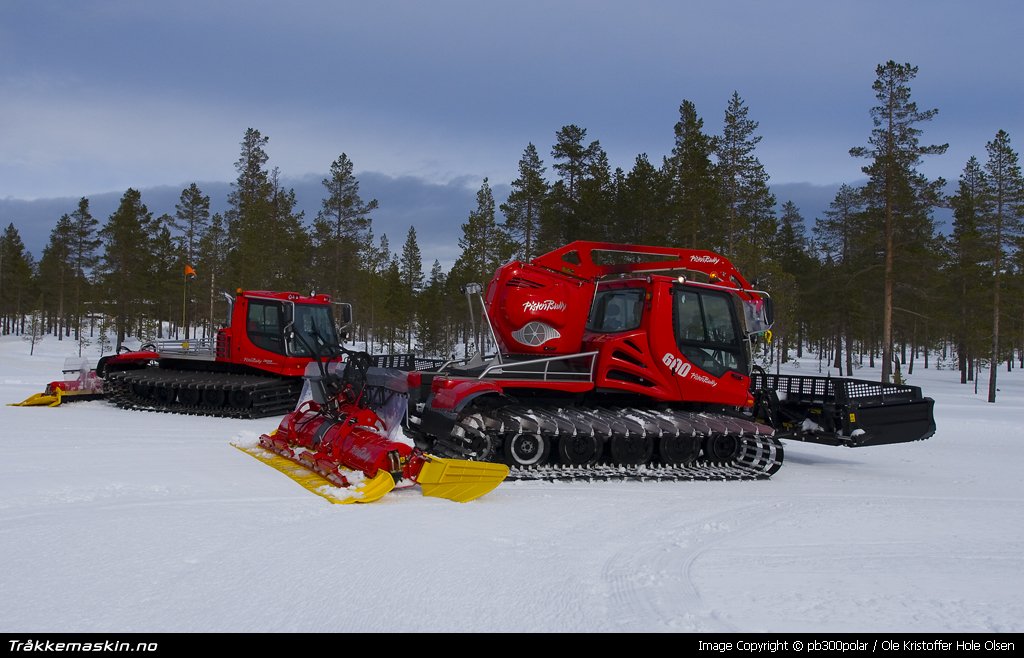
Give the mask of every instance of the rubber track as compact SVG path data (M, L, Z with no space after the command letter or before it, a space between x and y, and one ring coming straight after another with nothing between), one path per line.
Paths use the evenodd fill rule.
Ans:
M257 418L286 414L294 408L301 390L301 381L255 375L146 368L109 373L104 383L104 389L109 399L121 408L195 415L238 418ZM141 395L139 390L166 391L162 400L149 395ZM213 399L223 400L218 404L210 404ZM196 403L187 403L190 398Z
M609 407L589 408L555 408L510 406L491 410L472 410L460 418L451 438L438 442L437 449L454 457L475 457L460 436L472 438L486 434L496 439L503 436L522 434L538 434L554 441L580 434L596 434L605 442L614 435L630 434L651 439L656 445L663 436L692 436L702 440L710 436L725 435L739 437L739 449L736 456L727 462L710 461L701 456L686 464L665 464L658 461L656 448L653 460L645 464L630 466L602 463L584 466L554 464L512 468L508 480L634 480L647 481L704 480L754 480L767 479L781 468L784 456L781 442L773 436L774 429L752 421L718 413ZM558 460L554 446L551 459Z

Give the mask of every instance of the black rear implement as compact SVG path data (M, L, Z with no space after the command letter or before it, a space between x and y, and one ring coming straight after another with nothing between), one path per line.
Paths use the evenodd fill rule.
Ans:
M923 396L920 387L898 384L888 384L865 380L825 377L769 374L761 371L752 374L751 389L755 399L755 415L757 419L776 428L778 438L852 447L858 447L924 440L932 436L936 429L933 411L934 400Z

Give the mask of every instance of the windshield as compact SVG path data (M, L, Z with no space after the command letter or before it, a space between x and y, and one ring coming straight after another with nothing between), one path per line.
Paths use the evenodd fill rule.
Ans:
M303 339L315 349L324 352L318 345L325 344L332 347L336 347L339 343L330 307L323 305L294 304L294 331L301 334ZM313 356L299 338L293 338L289 343L289 351L291 355Z

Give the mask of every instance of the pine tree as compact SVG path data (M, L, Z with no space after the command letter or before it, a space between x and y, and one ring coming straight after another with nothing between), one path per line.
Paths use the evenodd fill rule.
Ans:
M417 306L418 350L422 355L430 357L446 357L452 354L454 344L447 329L450 321L448 293L446 283L446 277L439 262L435 260L428 280L420 298L420 302Z
M269 139L253 128L248 128L242 140L240 156L235 165L238 176L228 196L229 208L225 215L230 246L228 257L229 275L238 286L245 288L263 287L268 278L262 268L267 262L267 236L271 233L272 199L273 190L266 165L269 159L265 149Z
M510 236L517 244L516 257L524 261L530 261L536 254L536 245L544 200L550 187L544 177L545 168L533 143L529 143L519 162L519 177L511 183L511 190L506 203L502 204L500 208L505 217L505 227Z
M314 241L316 249L316 268L330 293L336 298L350 301L355 299L354 275L361 267L372 222L371 213L379 207L376 198L364 203L359 193L359 183L353 173L354 164L343 152L331 165L329 176L322 181L327 192L313 225Z
M20 331L24 324L23 320L32 291L33 260L31 254L27 252L19 233L11 222L0 236L0 333L5 335Z
M595 218L586 216L581 212L584 188L589 188L588 199L592 206L594 187L601 190L602 182L589 186L584 185L584 180L606 171L610 182L610 172L608 168L607 157L596 140L584 145L587 130L571 123L556 131L556 143L550 152L554 160L553 168L560 177L551 188L542 210L537 252L541 253L581 238L592 237Z
M865 255L874 255L874 240L864 220L863 200L858 190L844 183L837 192L824 218L817 218L814 229L818 248L824 256L824 264L818 285L807 292L820 299L834 296L843 302L839 304L830 305L818 310L818 317L824 312L828 326L820 333L820 337L832 336L842 337L846 345L846 366L848 375L852 368L853 352L853 318L859 312L861 300L870 278L862 276L870 265L865 261Z
M458 240L462 251L456 264L460 273L464 278L460 283L475 282L485 284L491 279L496 269L510 258L513 248L503 227L496 222L495 211L495 203L488 179L484 178L482 185L476 196L477 200L477 208L469 214L467 222L462 225L463 236Z
M210 197L203 194L195 182L181 191L179 202L175 205L176 213L171 225L181 234L184 260L187 265L195 265L197 261L199 242L205 232L210 221Z
M223 217L218 213L212 216L210 223L199 239L197 254L197 279L194 290L208 289L208 314L207 321L209 329L206 335L212 337L215 331L214 326L216 320L215 303L217 299L217 285L224 286L227 259L229 244Z
M55 332L59 340L63 339L65 328L70 326L66 312L65 303L73 276L73 270L70 265L73 246L73 236L74 228L70 215L64 214L58 220L51 232L40 263L39 272L39 287L44 290L50 290L51 294L43 296L43 305L39 307L46 321L47 329Z
M567 234L567 240L587 239L604 241L609 240L614 231L614 208L615 192L613 175L607 154L596 142L592 142L585 176L578 182L579 194L579 201L576 207L575 217L571 225L575 227L574 232Z
M482 185L477 194L477 208L469 214L467 222L462 225L462 236L459 240L459 245L462 251L455 263L449 276L450 282L460 286L470 283L477 283L486 286L499 266L510 258L514 248L503 228L495 220L495 203L488 179L484 178ZM474 344L480 349L482 333L478 325Z
M993 281L992 285L993 305L992 336L988 403L996 402L998 365L1001 357L1000 340L1001 287L1003 283L1004 271L1007 261L1007 250L1021 237L1022 225L1021 220L1024 213L1024 183L1017 153L1011 147L1009 134L999 129L994 139L985 145L988 156L985 166L987 177L986 193L989 203L988 212L982 215L981 231L991 245Z
M749 110L737 92L733 92L726 110L722 137L714 139L714 149L718 162L717 168L725 217L724 232L717 247L741 266L748 277L756 278L764 255L763 245L769 241L776 228L774 212L775 200L768 186L768 176L754 152L762 137L754 134L759 124L748 117Z
M670 243L691 248L702 248L712 244L708 237L708 228L720 223L722 214L719 210L719 189L713 164L710 157L713 152L714 140L703 132L703 120L698 116L694 103L685 99L679 107L680 119L675 125L675 143L671 154L662 167L669 186L668 201L673 224L667 236Z
M146 335L140 333L139 337L144 343L163 336L164 321L179 328L182 333L175 335L186 340L190 338L188 326L190 320L191 294L190 278L185 274L186 259L184 253L176 245L171 233L175 218L166 213L156 217L150 215L143 220L143 228L148 239L146 243L140 244L138 248L148 252L145 262L145 284L140 288L145 308L140 310L140 326Z
M388 294L386 287L387 271L393 259L387 234L382 235L378 246L373 246L373 232L368 230L367 245L364 249L365 261L363 270L365 278L363 298L368 302L359 306L367 309L366 321L361 324L363 338L367 346L367 351L372 353L374 340L380 340L382 345L386 338L386 327L392 310L386 307Z
M641 154L636 157L633 169L623 178L621 185L620 204L617 210L614 230L607 238L614 241L636 244L648 244L663 245L667 244L667 228L665 224L665 182L661 174L649 161L646 154Z
M781 363L788 360L788 348L791 344L798 345L802 342L805 311L808 306L805 302L806 290L816 278L816 263L810 254L810 247L807 236L804 219L798 207L790 200L783 204L778 228L768 246L772 257L767 269L770 276L762 277L764 286L770 287L776 300L776 317L783 320L776 328Z
M899 225L920 212L929 197L938 198L937 184L926 181L915 169L923 155L944 154L949 144L922 146L919 142L921 131L916 124L932 120L939 110L920 111L911 99L909 83L917 76L918 68L909 64L898 64L892 60L876 68L877 78L872 87L879 104L871 108L873 127L868 147L855 147L850 150L851 156L871 159L871 163L861 169L870 178L865 189L865 198L877 221L883 227L884 251L882 342L882 382L891 380L894 342L893 331L893 294Z
M274 254L272 259L263 258L262 267L264 285L273 290L301 290L307 292L313 289L316 278L312 272L311 241L303 223L304 211L296 211L297 200L294 188L284 189L279 182L279 170L275 167L270 174L270 196L267 237L274 248Z
M556 132L556 143L553 147L551 154L555 161L554 168L564 182L568 199L574 202L579 200L579 185L586 175L588 168L600 147L596 140L584 146L587 130L571 123L563 127Z
M176 211L175 217L170 219L169 226L179 231L181 236L182 270L183 285L186 291L187 302L183 304L185 310L183 314L182 323L185 340L189 339L189 330L195 315L194 305L188 292L192 287L192 282L184 273L186 267L194 268L197 263L200 240L210 222L210 197L204 195L195 182L182 191L175 207Z
M104 248L100 264L103 288L117 334L115 351L120 351L133 321L137 319L141 310L140 305L145 296L152 256L149 250L149 237L145 229L152 221L151 213L141 201L141 194L136 190L129 188L124 194L117 209L110 217L100 233Z
M98 261L97 250L101 242L96 234L99 221L91 215L88 198L82 197L76 209L70 216L71 223L69 261L74 284L74 314L73 318L75 337L79 344L79 357L82 353L82 343L81 326L83 293L89 284L89 278Z
M400 329L406 315L403 308L404 294L400 265L397 257L391 257L381 274L382 278L382 302L379 314L383 327L383 334L386 338L388 346L387 353L394 353Z
M979 306L985 295L985 269L982 264L992 253L992 249L987 246L980 230L984 217L989 215L989 202L986 176L977 158L973 156L967 162L959 179L957 192L950 199L954 217L952 231L947 244L946 257L953 298L948 305L952 312L947 319L951 326L956 327L955 334L961 383L967 383L970 372L969 365L974 360L969 355L981 354L985 349L978 324Z
M399 264L402 295L401 304L405 318L404 322L406 329L405 333L407 350L412 351L412 333L415 328L415 311L417 299L423 287L424 277L422 269L422 256L417 240L415 227L411 226L407 234L407 238L403 246Z

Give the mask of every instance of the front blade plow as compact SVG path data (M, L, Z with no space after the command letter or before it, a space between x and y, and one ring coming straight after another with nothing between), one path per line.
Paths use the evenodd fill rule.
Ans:
M344 452L332 451L329 446L319 445L313 450L288 441L280 430L261 436L259 445L231 445L284 474L304 488L334 504L367 503L379 500L402 482L420 484L423 496L443 498L457 502L468 502L487 494L499 485L510 472L506 465L438 457L401 445L406 450L392 450L388 456L387 467L345 462L350 453L361 454L367 440L378 442L386 439L364 427L363 432L351 435L361 441L344 444Z
M419 473L416 480L421 487L424 496L443 498L457 502L468 502L488 493L498 486L509 474L509 467L503 464L490 463L438 457L426 454L426 460Z
M394 480L388 472L380 470L374 478L357 478L353 472L349 486L340 487L323 475L291 459L258 446L245 446L232 443L232 446L282 473L310 492L319 496L333 504L364 503L373 502L380 499L394 488L395 484Z

